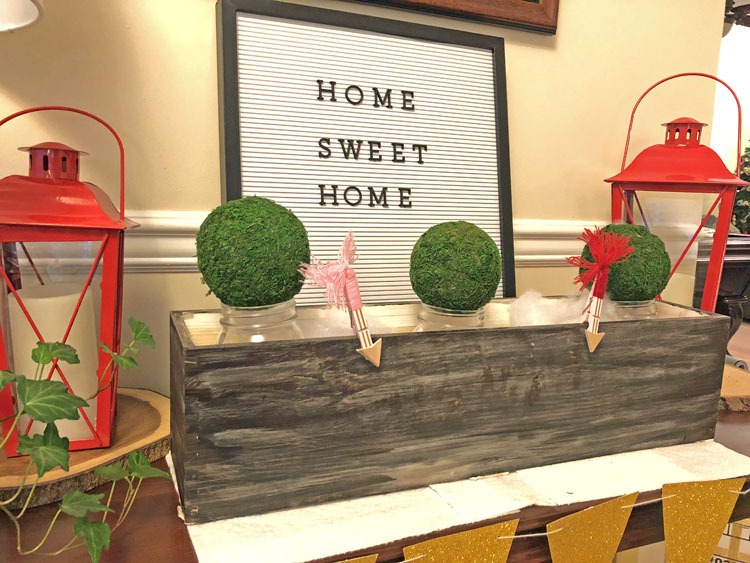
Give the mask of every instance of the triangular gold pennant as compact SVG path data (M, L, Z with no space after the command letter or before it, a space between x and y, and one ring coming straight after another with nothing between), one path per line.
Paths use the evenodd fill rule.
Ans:
M403 548L405 562L414 558L416 563L506 563L519 520L514 520L441 537Z
M597 505L554 521L547 525L548 539L551 557L554 563L611 563L615 556L638 493L633 493Z
M337 563L375 563L378 557L378 553L374 555L370 555L348 560L340 561Z
M705 563L710 561L733 510L745 478L727 479L727 480L665 484L662 489L664 529L667 563Z

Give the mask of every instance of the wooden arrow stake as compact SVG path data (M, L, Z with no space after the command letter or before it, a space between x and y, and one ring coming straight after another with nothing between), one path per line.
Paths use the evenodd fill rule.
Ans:
M584 321L587 325L585 333L589 351L593 353L599 345L606 333L599 333L599 324L603 300L599 297L594 296L592 290L592 296L584 316Z
M382 339L379 339L374 343L361 308L352 310L352 316L357 334L362 348L356 350L359 353L374 365L379 368L380 363L382 343Z
M379 368L380 364L382 342L382 338L373 343L371 334L362 310L362 304L360 292L354 271L349 269L346 274L347 278L345 287L345 291L347 302L350 308L350 312L361 346L357 351L359 353L374 365Z
M582 256L568 257L567 262L580 268L580 272L573 282L581 284L581 291L591 283L593 284L588 303L582 314L582 322L586 325L585 334L588 348L590 353L594 353L606 334L598 332L602 307L608 281L609 269L611 265L627 261L632 253L634 248L630 245L630 237L610 231L605 232L596 226L594 233L587 228L579 239L587 245L594 261L589 261Z
M326 294L329 305L349 309L353 330L355 328L361 347L356 351L378 368L381 362L382 340L373 342L363 311L363 306L356 276L351 264L357 260L356 247L353 233L349 232L342 245L338 260L324 263L312 256L310 264L301 264L300 271L307 281L317 286L326 288Z

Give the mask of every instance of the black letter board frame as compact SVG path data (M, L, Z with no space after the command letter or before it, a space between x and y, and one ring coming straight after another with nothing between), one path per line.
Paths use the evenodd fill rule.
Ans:
M499 199L498 219L500 224L501 242L500 248L503 270L503 297L516 297L508 122L504 43L503 38L351 13L344 11L323 9L270 0L217 0L217 34L221 161L222 202L242 198L242 164L239 109L237 19L239 13L366 31L387 35L489 50L492 54L494 79L496 146Z

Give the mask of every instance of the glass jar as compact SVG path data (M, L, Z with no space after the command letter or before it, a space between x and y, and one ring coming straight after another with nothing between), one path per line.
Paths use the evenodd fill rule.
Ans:
M302 332L296 321L296 304L294 298L284 302L272 305L251 307L233 307L222 303L220 323L222 327L217 344L257 342L277 340L287 340L299 338L303 336Z
M418 323L415 328L415 332L480 328L484 325L484 307L474 311L454 310L437 307L422 303L418 313Z
M100 362L99 342L103 340L102 307L102 277L103 265L97 254L103 243L92 241L18 241L0 243L0 269L4 267L10 288L4 278L0 278L0 344L7 360L7 370L33 377L37 366L30 354L36 346L41 333L47 342L64 341L77 350L80 363L61 365L59 370L45 366L44 375L54 381L65 381L76 396L85 397L92 395L97 389L97 372L104 367ZM86 420L80 416L75 420L61 420L56 423L59 434L75 443L93 439L93 433ZM19 419L18 430L31 436L44 433L45 422L33 421L25 414ZM96 429L99 403L95 400L82 410ZM22 307L16 299L16 294L24 305ZM70 326L73 311L77 311ZM33 320L33 325L27 318L27 313Z
M637 320L655 318L657 313L655 299L640 301L613 301L616 307L617 314L620 319L627 320Z

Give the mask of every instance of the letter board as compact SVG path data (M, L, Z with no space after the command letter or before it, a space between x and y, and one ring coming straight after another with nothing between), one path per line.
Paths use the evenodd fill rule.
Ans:
M222 165L224 198L229 199L253 195L267 197L292 210L308 228L311 251L323 260L334 259L348 230L355 232L360 258L355 267L365 303L417 301L409 280L409 260L413 245L424 231L439 222L463 220L477 224L495 240L503 258L503 277L497 297L515 295L503 39L291 4L248 0L224 0L219 6L220 93L222 117ZM297 297L298 304L323 303L323 290L305 287Z

